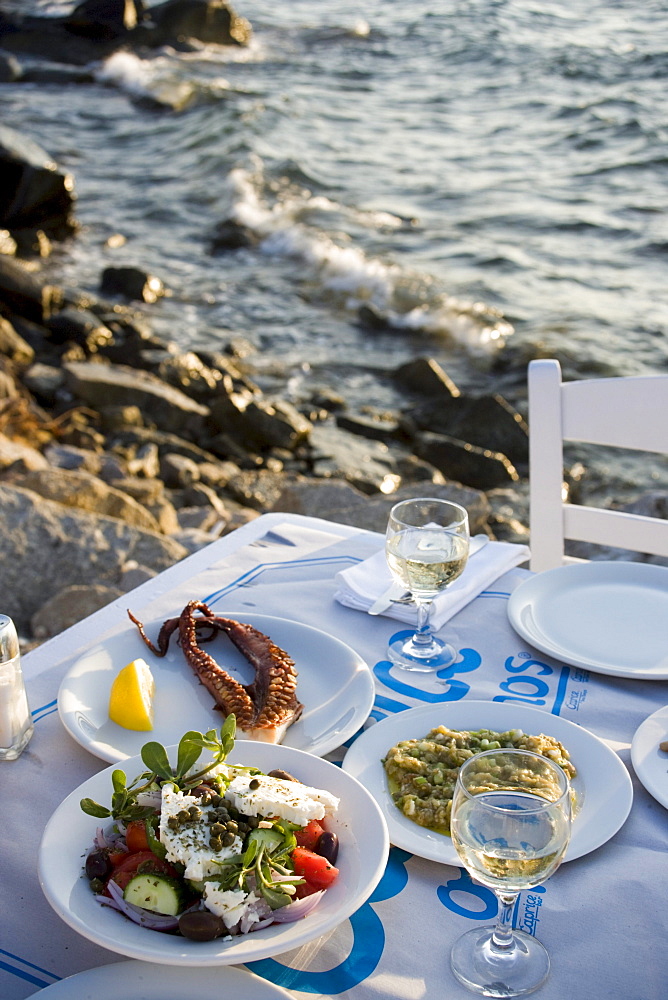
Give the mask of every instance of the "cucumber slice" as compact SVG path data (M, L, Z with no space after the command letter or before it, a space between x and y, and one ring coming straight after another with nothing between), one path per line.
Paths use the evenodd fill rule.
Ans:
M175 878L158 874L139 874L130 881L125 889L123 894L125 901L156 913L174 916L178 915L183 907L185 893L182 884Z

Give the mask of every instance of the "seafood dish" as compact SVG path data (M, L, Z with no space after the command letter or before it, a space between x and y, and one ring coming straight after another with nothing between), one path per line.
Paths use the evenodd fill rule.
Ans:
M137 627L147 647L157 656L165 656L171 637L177 631L179 645L196 676L213 697L216 705L225 715L235 714L238 733L245 738L272 743L280 743L289 727L300 717L304 707L297 698L297 672L292 658L266 635L252 626L216 614L202 601L190 601L179 616L166 620L159 631L156 645L146 635L143 624L128 610L128 615ZM209 653L201 648L204 643L211 642L220 632L225 633L254 669L255 677L251 684L244 685L231 676Z

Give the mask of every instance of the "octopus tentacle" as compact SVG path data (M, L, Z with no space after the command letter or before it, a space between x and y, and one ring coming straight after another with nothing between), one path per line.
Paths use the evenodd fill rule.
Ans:
M128 611L130 618L137 626L146 644L156 655L165 656L172 633L178 628L180 646L197 677L212 695L218 708L228 714L235 713L238 728L248 735L278 743L284 732L301 714L303 706L296 698L297 675L292 658L263 633L249 625L217 615L202 601L190 601L179 617L167 620L160 630L157 649L145 634L142 624ZM246 687L235 680L201 647L201 643L210 641L223 630L256 671L254 681Z
M237 719L238 728L243 729L252 724L255 712L253 702L243 686L233 678L206 652L198 646L197 627L200 620L194 617L194 613L197 609L207 614L206 625L215 620L209 608L201 602L191 601L186 607L179 620L179 629L180 643L188 661L201 682L213 696L217 707L224 707L226 714L234 713Z
M127 608L127 613L129 617L138 628L140 634L145 643L148 647L156 656L165 657L168 648L170 636L179 626L179 618L175 618L165 621L160 631L158 638L158 646L156 647L146 634L142 623Z

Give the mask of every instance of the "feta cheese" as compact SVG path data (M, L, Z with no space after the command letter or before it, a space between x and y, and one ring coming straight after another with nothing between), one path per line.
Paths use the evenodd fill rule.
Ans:
M220 872L220 866L216 862L241 852L243 848L242 838L237 835L231 845L215 852L209 845L210 827L207 821L211 810L204 805L198 797L182 793L173 784L166 783L162 788L162 800L160 822L160 840L166 848L166 860L173 862L180 862L185 865L184 878L201 881ZM201 812L201 816L195 824L185 826L182 825L174 829L169 825L169 819L193 805L197 806Z
M246 774L237 776L232 780L225 793L225 797L241 813L251 816L278 817L304 827L311 819L322 819L325 815L334 813L338 807L339 799L327 791L304 785L298 782L272 778L261 775L250 776ZM258 787L250 788L251 782Z
M254 894L247 894L240 890L223 890L215 882L207 882L205 885L203 899L207 908L222 919L228 929L232 928L245 918L244 923L248 927L262 919L256 907L258 901Z

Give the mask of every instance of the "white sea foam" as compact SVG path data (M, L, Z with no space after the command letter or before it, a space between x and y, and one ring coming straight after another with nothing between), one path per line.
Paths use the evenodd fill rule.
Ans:
M250 230L259 238L261 251L264 255L294 259L305 265L304 280L320 286L324 298L336 300L339 306L354 312L364 305L370 306L394 329L419 330L453 339L471 351L489 352L498 349L513 332L513 327L500 314L481 303L463 301L431 290L432 278L408 273L398 265L369 256L348 237L340 236L338 242L321 229L309 223L309 217L330 213L371 229L400 227L405 221L389 213L346 208L331 199L294 187L274 192L265 184L261 161L255 156L251 170L239 167L229 173L226 184L227 210L229 217Z
M119 51L111 55L96 72L97 79L101 82L108 83L138 95L147 95L151 93L150 85L155 79L158 60L143 60L132 53Z
M180 63L180 55L165 47L160 55L150 58L141 58L130 52L119 51L108 57L95 73L97 79L101 82L118 88L136 97L151 99L168 107L178 109L188 106L199 92L217 96L229 89L228 81L221 76L205 81L196 81L184 78Z

